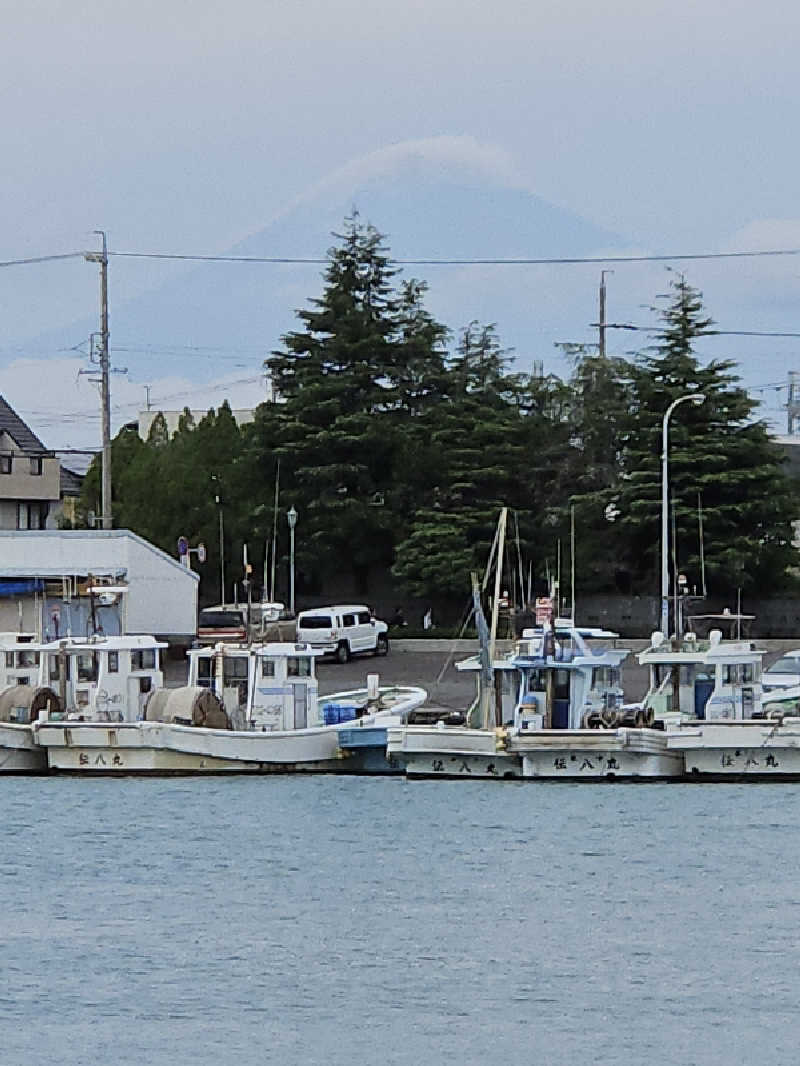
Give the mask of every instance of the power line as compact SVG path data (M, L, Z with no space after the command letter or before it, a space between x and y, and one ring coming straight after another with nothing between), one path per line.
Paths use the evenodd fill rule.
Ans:
M84 258L85 252L74 252L72 253L60 254L18 259L5 261L0 261L0 267L9 267L19 265L24 265L35 264L59 260L63 260L75 258Z
M448 265L466 266L507 265L511 266L538 265L565 265L621 263L689 261L771 257L800 255L800 249L772 249L757 251L743 251L723 253L697 253L588 257L530 257L422 258L398 258L390 261L399 265ZM108 254L119 257L144 259L232 263L321 265L329 262L328 257L272 257L171 253L113 251Z

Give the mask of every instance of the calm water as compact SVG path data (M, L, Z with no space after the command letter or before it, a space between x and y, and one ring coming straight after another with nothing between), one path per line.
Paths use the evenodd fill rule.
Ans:
M0 881L0 1058L4 1064L197 1064L485 1064L785 1064L796 1060L800 989L797 943L800 920L797 825L800 788L792 785L610 786L288 777L271 779L3 780Z

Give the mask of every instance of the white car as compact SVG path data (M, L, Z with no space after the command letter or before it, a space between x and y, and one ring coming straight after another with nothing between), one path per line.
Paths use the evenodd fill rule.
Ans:
M329 655L333 655L338 662L345 663L356 653L371 653L375 655L387 655L389 646L387 623L373 618L367 605L345 604L314 608L300 612L296 624L296 640L300 643L307 643Z
M800 649L787 652L768 668L762 675L762 685L765 692L796 686L800 686Z

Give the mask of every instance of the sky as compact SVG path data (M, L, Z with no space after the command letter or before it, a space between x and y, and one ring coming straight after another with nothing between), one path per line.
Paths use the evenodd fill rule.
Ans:
M797 201L800 8L789 2L619 0L612 8L582 0L425 1L273 0L135 0L105 4L75 0L4 0L0 69L4 148L0 179L0 262L93 249L103 228L112 251L200 254L323 255L348 203L367 204L395 254L432 256L671 254L800 248L800 205ZM147 395L160 406L254 405L265 395L260 363L293 323L293 311L320 292L320 267L216 266L111 257L110 276L112 360L120 371L111 381L115 428L135 415ZM0 268L0 391L51 448L97 447L99 443L98 395L85 354L88 331L98 328L98 268L80 259ZM525 370L535 358L562 375L570 370L555 342L593 339L600 265L583 266L413 268L430 283L430 308L455 330L473 317L494 322ZM800 258L791 257L671 263L699 287L720 329L800 332ZM783 431L786 376L800 365L800 338L707 340L703 355L735 358L767 417ZM608 304L611 321L653 323L650 307L670 283L664 264L613 264ZM625 353L636 341L619 332L609 346Z

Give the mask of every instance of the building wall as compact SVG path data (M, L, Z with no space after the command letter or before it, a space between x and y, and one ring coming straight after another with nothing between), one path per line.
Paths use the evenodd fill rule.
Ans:
M49 531L0 532L0 577L37 576L55 578L65 575L105 575L126 581L128 588L125 610L127 632L145 633L183 639L196 634L198 575L143 539L127 530Z

